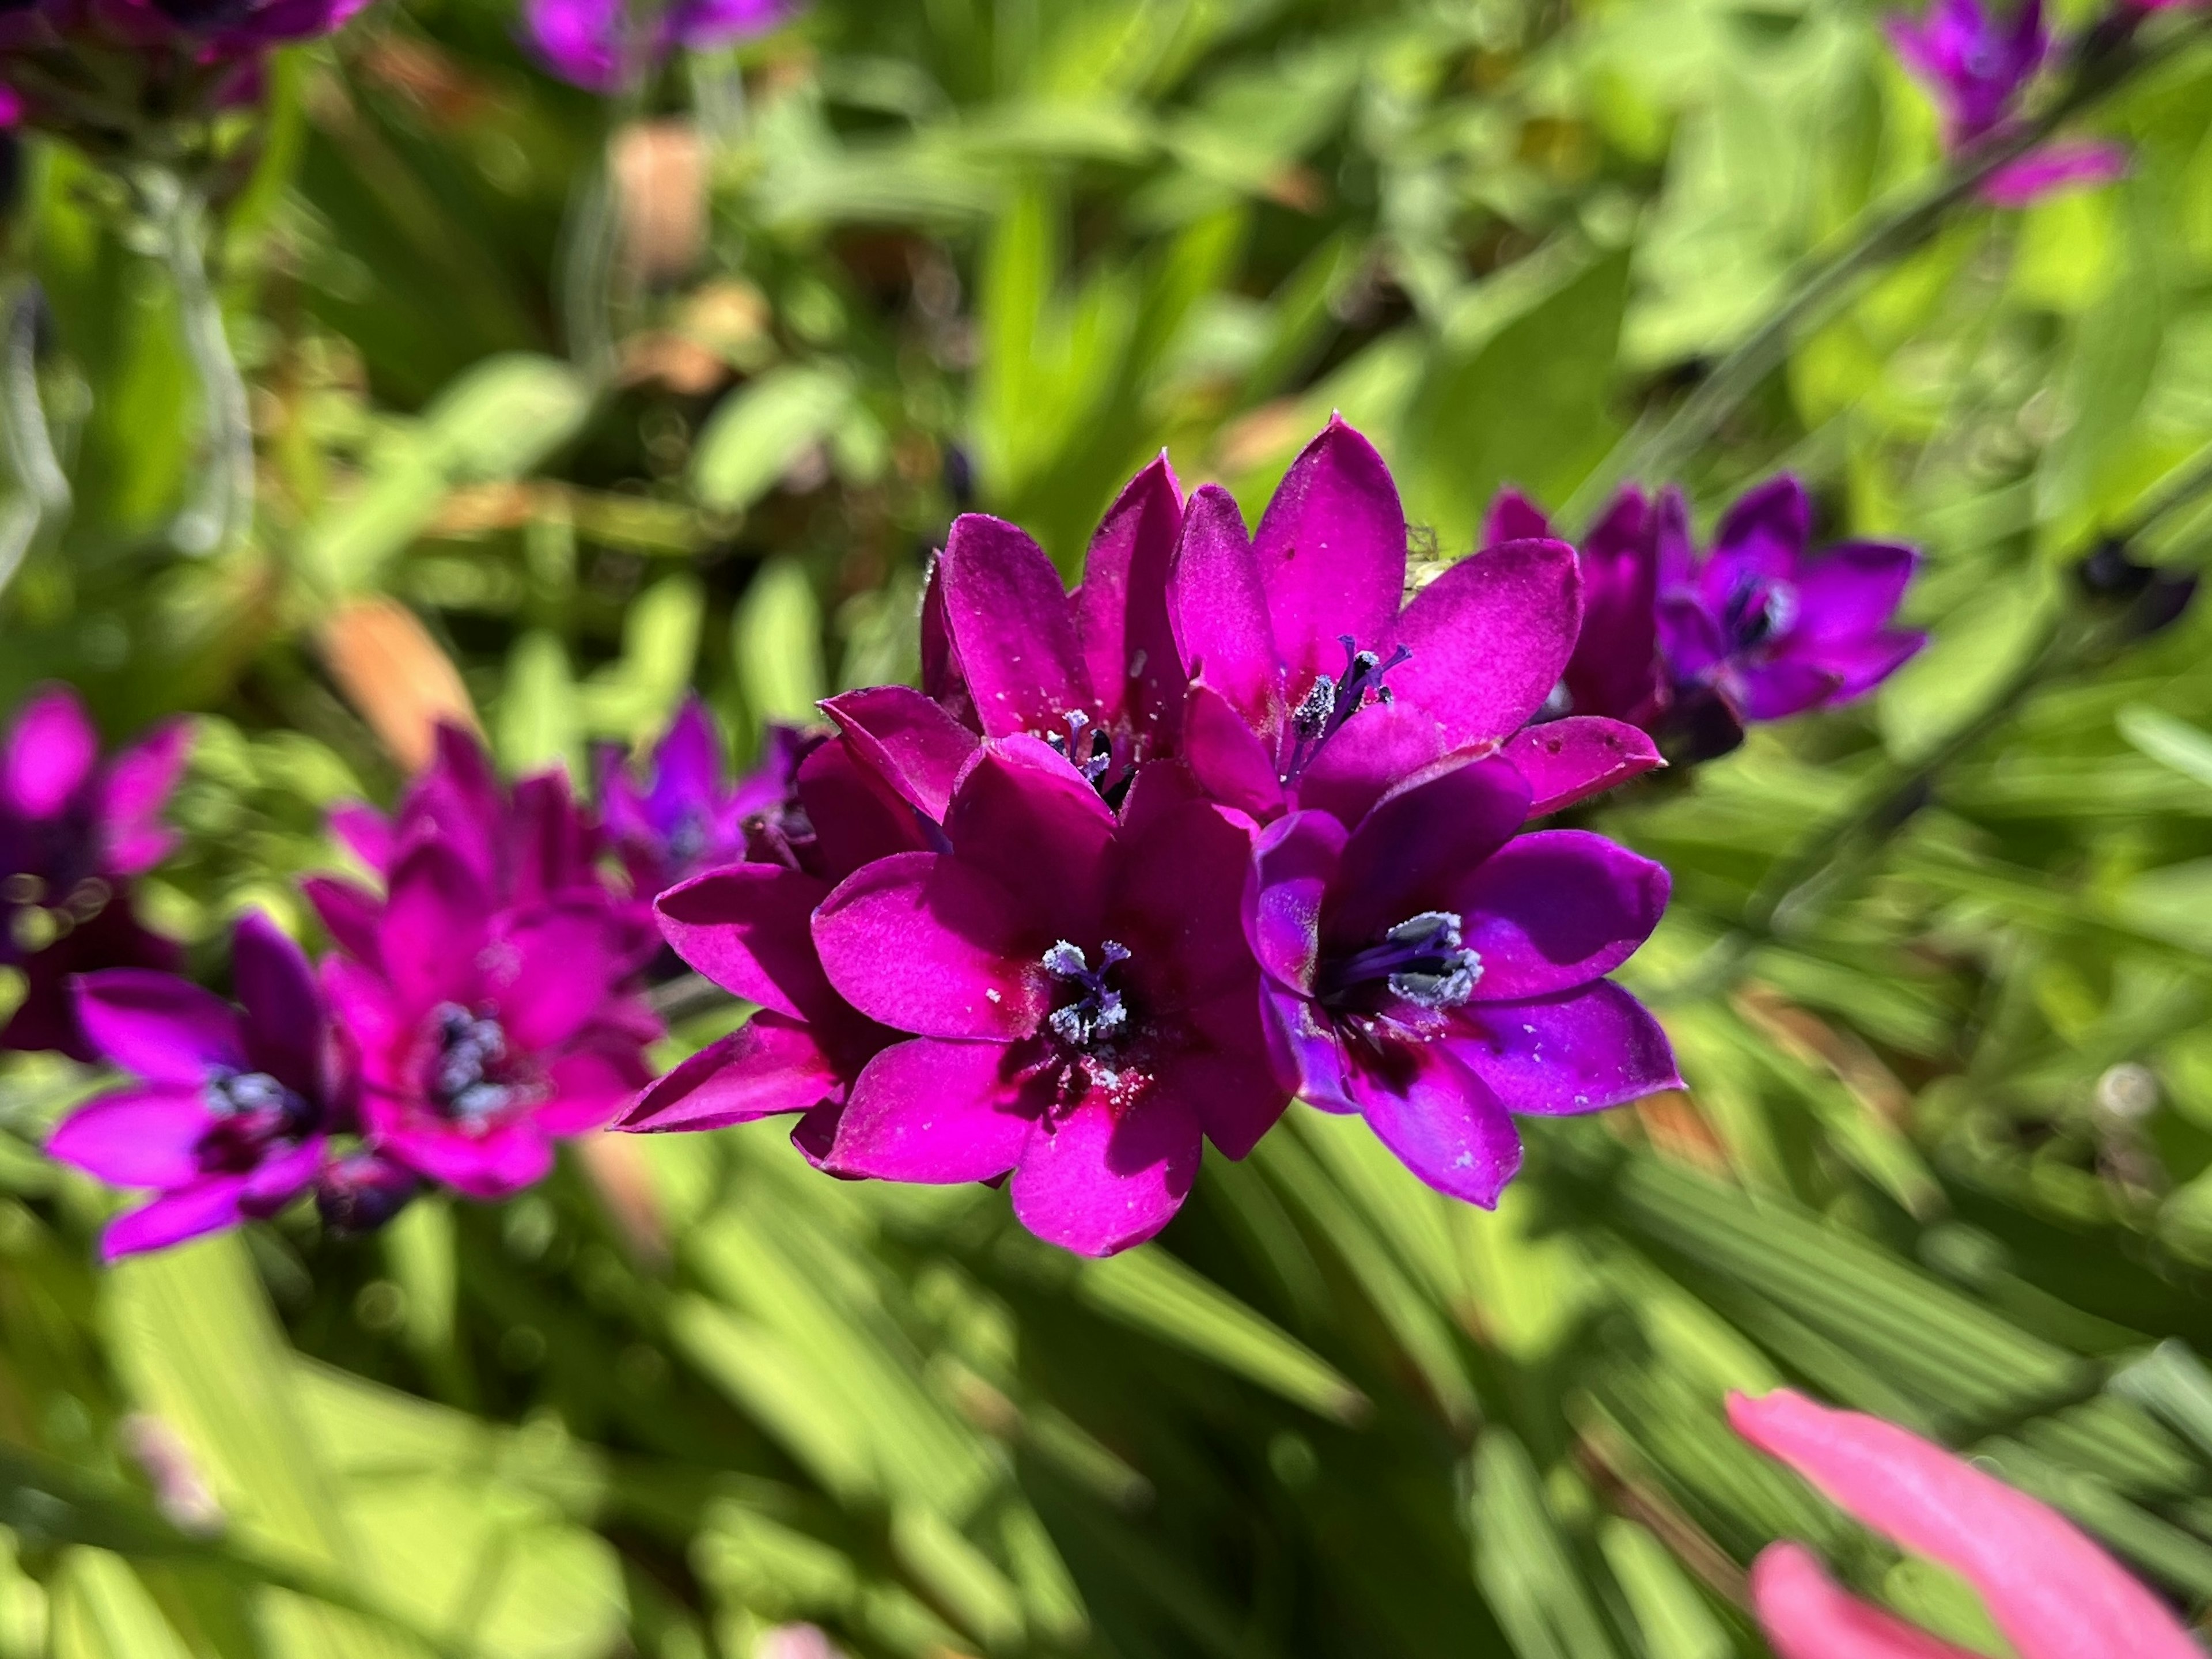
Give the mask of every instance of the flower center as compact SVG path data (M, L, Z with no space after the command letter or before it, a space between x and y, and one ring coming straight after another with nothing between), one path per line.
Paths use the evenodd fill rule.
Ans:
M476 1013L457 1004L447 1003L434 1010L437 1045L428 1091L432 1103L441 1115L470 1124L479 1123L511 1104L517 1092L515 1085L494 1075L507 1055L503 1026L493 1017Z
M1336 679L1317 678L1291 716L1290 725L1291 748L1279 775L1285 786L1294 786L1326 744L1364 707L1391 702L1394 694L1383 680L1387 673L1410 658L1411 651L1401 644L1387 660L1373 651L1358 649L1352 635L1339 636L1346 655L1346 667Z
M1104 789L1104 781L1112 762L1112 743L1109 735L1102 728L1093 726L1088 716L1081 711L1069 711L1064 717L1066 734L1046 733L1044 740L1057 752L1068 760L1094 788Z
M1360 988L1382 983L1397 998L1429 1010L1455 1008L1468 1000L1483 972L1480 953L1462 945L1462 918L1447 911L1423 912L1386 930L1379 942L1324 968L1320 991L1324 1003L1341 1003Z
M686 810L668 834L666 842L670 862L678 868L687 867L704 852L708 843L709 835L707 816L696 807Z
M1794 627L1801 606L1796 585L1777 579L1747 576L1737 581L1723 608L1722 626L1732 652L1748 651L1788 633Z
M1128 1012L1121 993L1106 983L1109 973L1131 956L1126 946L1109 939L1101 943L1099 967L1091 969L1083 949L1066 940L1058 941L1042 955L1042 966L1060 985L1063 1000L1048 1015L1048 1023L1054 1034L1070 1048L1092 1053L1117 1045L1128 1035Z
M310 1104L267 1073L219 1071L212 1074L203 1088L202 1099L216 1120L204 1129L194 1152L198 1165L208 1172L246 1173L258 1167L273 1143L301 1138L312 1128L314 1112Z
M227 1118L273 1113L293 1118L303 1118L308 1114L306 1103L269 1073L259 1072L219 1072L206 1085L203 1097L210 1109Z

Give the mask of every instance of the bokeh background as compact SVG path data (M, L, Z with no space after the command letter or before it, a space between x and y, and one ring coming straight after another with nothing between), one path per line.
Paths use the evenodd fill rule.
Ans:
M850 1656L1753 1657L1742 1564L1778 1534L1815 1540L1850 1582L1972 1650L2002 1651L1957 1582L1883 1552L1728 1433L1723 1391L1791 1383L1936 1434L2069 1513L2186 1607L2212 1595L2212 619L2199 607L2159 632L2074 568L2212 443L2212 46L2200 37L2100 104L2087 125L2131 149L2130 177L2009 214L1968 207L1820 323L1685 465L1701 523L1747 482L1790 467L1815 488L1826 533L1908 539L1929 556L1908 611L1935 643L1867 704L1756 732L1736 754L1614 797L1596 820L1674 872L1675 909L1626 976L1666 1019L1692 1088L1592 1121L1534 1125L1528 1171L1491 1216L1423 1188L1358 1126L1300 1109L1242 1166L1210 1158L1188 1210L1155 1245L1085 1263L1027 1238L994 1193L831 1182L805 1168L777 1127L572 1146L553 1182L501 1207L422 1201L374 1239L337 1243L291 1219L100 1271L91 1243L113 1199L40 1155L47 1126L100 1079L52 1055L0 1066L0 1644L4 1659L781 1659L810 1623ZM1254 512L1300 442L1340 410L1393 463L1425 560L1462 556L1501 483L1588 518L1590 480L1775 307L1797 267L1937 165L1936 118L1857 0L817 0L789 27L606 100L547 77L499 0L382 0L336 40L279 58L262 137L240 152L216 271L258 439L258 515L245 545L192 559L166 532L208 463L172 284L102 172L55 143L12 150L6 280L42 290L35 368L72 507L47 515L0 598L0 706L48 678L80 687L113 739L178 710L197 726L177 854L147 886L147 908L218 973L228 919L253 903L309 932L292 879L343 862L321 813L350 795L389 801L442 713L468 713L516 772L653 738L696 685L749 757L762 727L842 687L909 678L923 562L957 510L1013 517L1069 562L1117 483L1164 445L1187 484L1218 477ZM2130 550L2186 568L2212 553L2212 522L2178 510Z

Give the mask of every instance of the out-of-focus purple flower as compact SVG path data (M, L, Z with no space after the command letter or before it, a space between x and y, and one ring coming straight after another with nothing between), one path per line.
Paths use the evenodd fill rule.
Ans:
M139 1079L135 1085L96 1098L64 1120L48 1141L49 1154L117 1186L155 1189L157 1197L111 1222L101 1240L106 1258L152 1249L278 1212L314 1182L330 1132L349 1126L351 1082L313 971L296 945L258 913L240 921L234 933L234 969L240 1008L173 975L121 968L88 975L76 983L80 1022L100 1056Z
M1242 1158L1281 1115L1291 1091L1272 1063L1260 1012L1257 969L1239 926L1237 908L1250 856L1249 820L1190 793L1166 765L1142 769L1118 817L1068 759L1037 739L1021 734L986 744L959 781L945 819L945 849L908 853L867 864L816 908L812 932L830 984L866 1016L908 1037L878 1053L859 1075L824 1162L835 1172L939 1184L1008 1176L1015 1215L1036 1236L1088 1255L1106 1255L1151 1237L1175 1214L1190 1188L1205 1139Z
M780 816L795 786L797 769L817 739L795 726L772 723L766 732L762 763L750 775L730 781L724 740L713 717L696 695L688 697L652 755L649 775L641 782L617 749L601 751L599 778L602 829L630 873L634 894L647 901L694 873L747 857L748 821Z
M1364 437L1335 420L1295 460L1249 538L1232 497L1212 485L1190 498L1168 592L1182 665L1192 683L1184 705L1182 753L1209 794L1265 822L1294 807L1319 807L1352 824L1395 783L1445 761L1501 752L1530 768L1536 812L1551 811L1660 763L1656 750L1640 730L1601 715L1572 715L1535 733L1522 730L1545 706L1569 662L1581 620L1581 581L1573 550L1558 540L1516 538L1489 546L1446 569L1401 610L1407 568L1407 523L1389 470Z
M554 896L501 908L475 866L448 837L433 834L411 837L391 866L386 899L373 913L331 915L330 884L312 892L345 954L325 963L325 981L337 1018L361 1055L363 1128L371 1146L392 1159L474 1198L497 1199L534 1183L550 1169L553 1139L604 1127L650 1075L643 1050L659 1036L659 1022L625 984L636 970L636 951L626 916L592 896Z
M1913 549L1885 543L1848 543L1809 554L1811 505L1799 480L1785 475L1748 492L1723 515L1710 554L1698 556L1681 514L1662 504L1659 532L1658 634L1678 707L1708 691L1740 722L1773 720L1868 693L1925 645L1926 635L1889 625L1919 559Z
M1934 0L1921 21L1893 15L1887 26L1900 61L1929 88L1942 112L1947 148L1955 149L1970 144L2005 126L2016 112L2021 96L2050 56L2052 43L2039 0L2024 0L2008 20L1990 10L1981 0ZM2087 141L2048 143L1997 170L1981 185L1983 197L2000 206L2018 207L2068 185L2103 183L2126 172L2128 152L2118 143Z
M318 1175L313 1187L316 1206L325 1226L341 1236L375 1231L390 1220L423 1188L424 1180L413 1170L380 1152L365 1148L326 1161Z
M26 978L25 995L0 1036L0 1048L57 1049L88 1061L96 1052L81 1027L68 982L73 975L112 967L165 970L178 965L177 947L138 922L129 883L164 858L177 839L160 817L185 763L190 737L183 723L170 723L101 764L96 732L74 691L52 685L35 693L21 710L0 753L0 965L19 968Z
M1663 868L1595 835L1570 829L1516 835L1529 811L1529 785L1507 762L1495 758L1469 763L1389 793L1349 831L1331 814L1308 809L1287 815L1261 835L1244 910L1251 945L1267 975L1267 1010L1295 1060L1304 1098L1327 1110L1359 1113L1393 1152L1431 1188L1486 1207L1493 1205L1521 1163L1512 1114L1563 1115L1601 1109L1680 1084L1664 1033L1630 994L1604 977L1643 944L1662 915L1670 885Z
M562 78L586 90L611 94L652 72L673 50L708 51L769 31L785 22L798 9L793 0L678 0L656 15L648 8L634 9L623 0L526 0L526 19L529 37L547 68Z
M1656 605L1662 520L1684 526L1670 533L1687 534L1680 493L1669 489L1656 503L1632 484L1618 493L1576 554L1582 583L1582 615L1571 654L1547 712L1602 716L1652 732L1669 701L1658 654ZM1489 511L1483 545L1550 538L1551 526L1542 512L1516 491L1504 491Z

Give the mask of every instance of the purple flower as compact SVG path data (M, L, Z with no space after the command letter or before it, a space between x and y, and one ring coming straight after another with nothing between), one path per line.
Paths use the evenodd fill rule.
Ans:
M593 92L611 93L650 72L673 50L708 51L769 31L782 24L796 9L791 0L677 0L651 21L642 23L624 0L528 0L525 15L531 40L550 71L574 84Z
M2008 125L2025 89L2047 60L2052 44L2040 0L2025 0L2008 21L1985 8L1981 0L1933 0L1922 22L1895 15L1887 21L1893 45L1904 65L1928 86L1942 114L1946 147L1954 150L1971 144ZM2071 183L2101 183L2124 173L2128 157L2124 147L2106 142L2049 143L1999 169L1981 185L1984 197L1999 206L2017 207Z
M1549 706L1564 714L1601 716L1655 732L1669 699L1658 653L1655 610L1662 517L1683 513L1680 493L1670 491L1656 505L1633 485L1620 490L1577 553L1583 609L1573 649ZM1548 538L1552 531L1543 514L1518 492L1505 491L1492 506L1483 534L1486 548L1510 541Z
M1212 485L1192 496L1170 578L1169 599L1182 665L1191 682L1184 708L1182 752L1208 793L1264 821L1294 807L1321 807L1352 823L1396 782L1446 760L1501 752L1529 768L1537 813L1554 810L1660 763L1644 733L1604 716L1577 715L1529 733L1522 730L1545 706L1570 659L1581 616L1581 588L1573 550L1548 538L1503 541L1447 568L1400 611L1407 580L1407 523L1389 472L1365 438L1334 420L1295 460L1249 538L1232 497Z
M344 901L334 915L331 883L310 891L345 954L325 963L325 979L339 1021L361 1055L363 1126L372 1146L403 1165L474 1198L498 1199L541 1180L551 1165L553 1139L603 1127L650 1076L643 1050L660 1035L657 1019L626 987L636 963L628 919L594 897L556 896L503 908L453 841L428 833L413 838L393 863L383 905L365 916Z
M1242 1158L1279 1116L1291 1093L1273 1067L1260 1014L1257 969L1238 926L1237 904L1250 858L1249 820L1191 794L1170 766L1142 768L1118 816L1065 755L1019 734L985 744L958 781L945 819L945 849L914 851L870 863L843 882L815 909L813 933L829 981L863 1014L909 1037L879 1052L859 1075L823 1163L832 1172L935 1183L992 1180L1010 1174L1014 1213L1035 1235L1088 1255L1106 1255L1152 1237L1184 1201L1206 1140Z
M1880 543L1847 543L1809 555L1810 504L1799 480L1785 475L1751 490L1723 515L1711 553L1698 557L1676 496L1663 497L1659 512L1657 617L1659 640L1679 707L1701 693L1715 693L1737 721L1769 721L1854 698L1873 689L1926 644L1926 635L1889 626L1919 558L1910 547Z
M781 819L799 765L814 741L797 727L775 723L768 727L761 766L743 779L729 781L724 743L714 717L695 694L684 705L652 755L649 776L641 787L615 748L601 752L599 778L602 828L629 872L634 894L649 899L695 872L746 858L749 820Z
M111 1222L101 1240L106 1258L155 1249L280 1211L314 1182L331 1131L349 1126L350 1085L313 973L296 945L258 913L240 920L234 934L234 964L240 1009L179 977L132 968L88 974L76 982L79 1018L98 1054L140 1079L135 1085L95 1098L62 1122L47 1143L49 1154L117 1186L152 1188L159 1196Z
M1437 1191L1492 1206L1522 1158L1511 1114L1563 1115L1607 1108L1680 1083L1665 1035L1631 995L1603 977L1639 947L1660 919L1670 884L1663 868L1588 831L1555 830L1516 836L1529 811L1529 785L1508 763L1495 758L1469 763L1390 792L1349 830L1327 811L1299 810L1270 826L1260 838L1244 915L1251 944L1267 975L1267 1009L1295 1060L1304 1098L1325 1109L1358 1113L1406 1166Z
M166 724L102 766L97 734L73 690L52 685L34 694L19 714L0 755L0 965L17 968L25 975L25 995L0 1036L0 1047L21 1049L56 1048L85 1061L94 1057L68 988L72 975L111 968L172 969L179 960L175 945L143 927L136 916L128 883L167 856L176 838L159 818L184 763L190 738L182 723Z

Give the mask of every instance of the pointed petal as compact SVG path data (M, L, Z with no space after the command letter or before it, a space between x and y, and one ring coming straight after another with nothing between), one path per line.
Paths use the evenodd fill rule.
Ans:
M1753 1611L1779 1659L1977 1659L1977 1656L1942 1641L1839 1589L1826 1576L1811 1553L1798 1544L1779 1542L1762 1552L1751 1570L1750 1589Z
M1711 556L1699 575L1700 592L1708 608L1717 611L1725 605L1736 584L1749 575L1795 581L1810 535L1811 503L1801 481L1796 476L1784 473L1745 494L1725 512L1717 530Z
M1306 811L1289 815L1267 829L1255 844L1252 871L1247 881L1243 914L1247 939L1262 969L1283 988L1310 994L1320 960L1320 931L1324 897L1338 871L1348 834L1336 819L1323 811Z
M831 1173L946 1185L993 1179L1016 1167L1030 1138L1038 1105L1023 1098L1007 1046L994 1042L949 1042L923 1038L892 1045L872 1060L855 1083L825 1162Z
M152 1082L195 1089L207 1083L210 1072L251 1070L236 1011L213 994L174 975L137 969L117 969L86 975L76 981L78 1018L94 1046L113 1065Z
M1601 981L1582 990L1526 1002L1470 1004L1455 1017L1458 1034L1450 1040L1458 1058L1480 1075L1510 1111L1565 1115L1613 1107L1660 1091L1682 1087L1668 1040L1656 1020L1630 994L1611 981Z
M1158 1088L1192 1104L1204 1134L1224 1156L1242 1161L1280 1119L1293 1093L1278 1079L1261 1055L1206 1051L1179 1054L1163 1066Z
M1491 1209L1521 1165L1522 1146L1510 1115L1478 1075L1460 1062L1442 1042L1395 1044L1384 1064L1359 1066L1350 1075L1350 1093L1375 1134L1415 1176L1437 1191Z
M960 721L977 730L981 730L948 626L944 591L944 556L942 550L931 560L926 580L920 622L921 679L924 694L941 704Z
M842 739L821 744L799 765L794 792L813 830L819 868L833 881L877 859L924 848L926 837L911 806L882 778L856 758L854 752Z
M1398 638L1412 656L1390 672L1388 682L1398 700L1425 710L1444 726L1448 748L1509 737L1541 708L1562 675L1573 650L1580 620L1580 578L1572 549L1558 541L1522 541L1486 549L1446 570L1413 599L1399 622Z
M720 793L727 766L724 741L713 717L696 692L688 693L653 754L655 775L649 800L651 809L658 822L672 829L688 809L706 814Z
M1182 668L1190 681L1204 680L1255 732L1272 733L1279 722L1281 673L1261 570L1235 499L1218 485L1206 485L1190 497L1169 580L1169 604Z
M1265 592L1276 651L1295 687L1341 663L1340 636L1350 635L1361 647L1374 647L1391 636L1404 593L1407 559L1406 521L1396 489L1386 465L1364 436L1334 417L1293 461L1263 514L1254 539L1254 553Z
M946 623L986 736L1060 732L1067 713L1081 711L1095 721L1100 715L1077 641L1073 615L1057 570L1038 545L1022 531L997 519L970 514L955 520L939 568Z
M252 1062L309 1101L319 1100L323 1092L323 1052L328 1021L313 969L301 947L258 909L240 918L234 933L233 974L239 999L244 1008L244 1042Z
M1024 1226L1039 1237L1088 1257L1108 1256L1151 1238L1171 1219L1186 1198L1200 1164L1202 1148L1200 1121L1190 1103L1157 1086L1119 1114L1096 1099L1086 1101L1050 1130L1032 1134L1010 1184L1014 1212Z
M1763 664L1728 667L1717 678L1747 720L1759 721L1786 719L1832 702L1841 686L1841 676L1814 659L1781 657Z
M380 918L377 958L400 999L412 1011L423 1011L443 1000L466 1000L475 987L477 957L486 939L489 916L489 896L479 873L442 838L420 841L403 851L391 874L390 895Z
M1097 927L1109 872L1107 855L1117 826L1111 809L1061 756L1033 738L1018 737L985 744L965 771L945 817L945 830L957 859L993 879L1011 898L1022 921L1055 938L1086 938Z
M943 823L955 784L977 746L976 736L935 702L908 687L878 687L844 693L826 701L820 707L838 726L853 754L908 804L934 822Z
M1569 717L1523 729L1507 743L1503 756L1529 782L1531 817L1561 810L1665 764L1649 734L1624 722L1593 715Z
M42 818L55 817L90 780L98 759L99 738L79 697L67 686L52 685L37 691L17 714L0 763L0 790L8 806L26 817Z
M1887 628L1919 562L1919 554L1910 546L1853 542L1832 548L1803 562L1796 585L1797 612L1794 639L1841 640L1859 638Z
M2025 207L2046 196L2073 187L2102 185L2125 176L2130 169L2131 155L2124 145L2108 141L2051 142L2000 168L1983 180L1978 191L1983 198L1995 206L2009 209Z
M1297 1078L1297 1097L1322 1109L1337 1113L1352 1113L1359 1109L1350 1094L1348 1064L1341 1038L1315 1003L1302 994L1271 988L1266 994L1263 1006L1273 1034L1279 1041L1278 1065L1286 1064Z
M170 1086L119 1091L98 1097L76 1110L56 1127L46 1144L46 1155L116 1186L172 1189L190 1186L200 1177L196 1147L214 1118L198 1089Z
M488 884L497 880L504 862L505 797L485 751L474 733L449 721L441 721L435 732L434 762L403 798L397 820L399 839L411 842L427 827L450 842L459 857Z
M191 733L187 723L178 720L165 723L113 759L99 781L100 834L105 867L116 874L137 875L158 864L177 842L176 833L161 822L161 813L180 776L190 750Z
M1939 1561L1965 1577L1981 1595L1996 1625L2024 1659L2094 1659L2123 1653L2133 1659L2202 1659L2201 1651L2173 1615L2096 1544L2054 1510L1935 1444L1880 1419L1826 1408L1784 1389L1756 1400L1731 1394L1728 1411L1734 1428L1754 1446L1790 1466L1851 1515L1909 1552Z
M325 817L330 831L370 869L380 876L387 870L394 854L394 830L390 818L374 806L361 801L346 801L331 809Z
M1788 659L1816 669L1831 678L1833 688L1826 700L1830 704L1844 702L1872 690L1926 646L1929 635L1917 632L1883 632L1854 641L1815 641L1802 645L1792 641Z
M747 864L727 866L690 879L663 893L654 903L662 934L681 958L724 989L793 1018L805 1019L831 997L811 933L811 915L829 895L829 885L813 876L770 865Z
M600 884L594 867L598 837L576 804L566 773L556 769L519 780L513 791L513 813L502 841L512 866L511 890L504 896L509 902L527 903L580 890L599 890Z
M1474 993L1477 1001L1517 1000L1574 990L1612 971L1639 948L1658 922L1669 894L1669 878L1665 868L1589 831L1559 830L1521 835L1462 879L1451 884L1441 908L1462 915L1464 942L1480 954L1482 970Z
M1518 490L1509 489L1502 490L1492 502L1486 516L1480 544L1485 549L1511 541L1553 538L1551 526L1545 514Z
M1325 941L1370 945L1387 929L1425 910L1461 908L1454 901L1467 874L1492 857L1524 823L1528 810L1528 787L1516 769L1494 757L1462 765L1395 791L1362 819L1347 841L1324 921Z
M501 1018L514 1044L526 1051L551 1049L574 1037L608 1002L623 972L605 911L556 902L501 915L495 925L493 943L488 952L487 990L496 999Z
M1281 812L1285 800L1272 757L1244 717L1210 684L1192 684L1184 706L1183 757L1201 787L1212 798L1262 820Z
M1175 753L1185 682L1167 606L1168 574L1180 537L1183 509L1182 492L1164 453L1129 482L1109 508L1087 550L1082 584L1073 598L1076 628L1088 675L1109 720L1117 714L1125 716L1146 755Z
M383 903L376 896L354 882L327 877L308 877L301 882L301 890L335 944L356 960L375 965L379 959L378 931Z
M1134 953L1128 969L1159 994L1188 1006L1249 983L1256 995L1257 972L1241 927L1240 913L1252 858L1252 825L1240 813L1203 801L1183 804L1123 838L1115 850L1109 914L1116 938ZM1163 982L1163 970L1171 970L1172 985Z
M1366 706L1325 744L1298 781L1293 792L1299 806L1326 810L1347 824L1356 824L1389 791L1412 777L1434 770L1457 748L1471 753L1496 748L1493 739L1467 745L1454 744L1444 724L1430 711L1403 700Z
M112 1261L126 1255L166 1248L210 1232L240 1224L246 1218L240 1206L246 1182L239 1176L222 1176L168 1194L110 1221L101 1237L102 1260Z
M644 1091L617 1126L636 1133L714 1129L790 1112L805 1111L842 1088L842 1080L806 1025L765 1009L744 1025L690 1056Z
M829 896L816 914L813 931L823 965L836 989L866 1016L892 1028L924 1036L1005 1042L1029 1035L1043 1018L1050 1004L1039 959L1053 937L1037 932L1002 886L971 865L946 855L916 852L884 860L859 871Z

